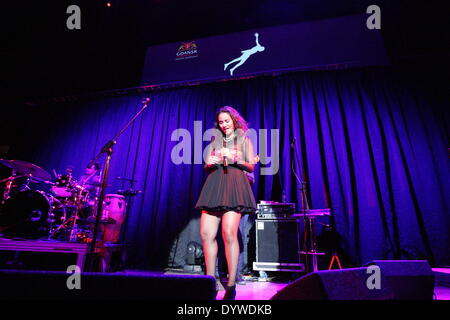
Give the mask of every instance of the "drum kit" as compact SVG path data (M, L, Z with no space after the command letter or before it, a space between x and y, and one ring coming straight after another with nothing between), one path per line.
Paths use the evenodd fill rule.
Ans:
M12 170L10 176L0 181L0 234L6 237L32 239L49 239L74 242L91 243L96 219L98 200L97 194L92 192L92 188L99 190L100 183L90 182L89 185L81 183L72 177L72 171L69 167L64 174L55 174L54 180L47 171L36 165L25 161L0 159L0 164ZM126 205L125 196L118 194L106 194L103 205L100 227L103 241L118 242L121 227L125 219L126 211Z

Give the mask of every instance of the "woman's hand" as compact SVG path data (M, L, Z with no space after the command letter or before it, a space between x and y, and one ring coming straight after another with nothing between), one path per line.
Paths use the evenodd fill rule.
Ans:
M232 150L231 150L227 148L221 148L219 152L222 157L226 157L230 159L232 159L234 156Z
M206 160L207 165L214 165L218 164L222 162L222 159L220 157L214 156L210 156L209 158L208 156L207 162Z

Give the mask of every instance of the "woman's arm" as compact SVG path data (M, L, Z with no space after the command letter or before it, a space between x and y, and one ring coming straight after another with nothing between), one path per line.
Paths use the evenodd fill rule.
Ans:
M221 159L214 154L214 148L212 147L212 143L208 146L208 150L206 150L207 157L206 158L204 168L208 172L212 170L220 163L222 159Z
M210 171L216 167L220 162L220 158L219 158L215 156L211 156L213 157L209 158L209 162L208 162L204 165L204 169L209 172Z
M255 156L253 146L250 139L246 137L243 145L244 145L242 155L239 160L239 158L238 157L237 165L242 169L248 172L252 173L254 170L255 160L254 162Z

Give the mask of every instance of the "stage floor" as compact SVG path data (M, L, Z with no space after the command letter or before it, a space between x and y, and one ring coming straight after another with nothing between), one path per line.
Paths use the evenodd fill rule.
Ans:
M31 251L45 253L74 253L78 255L77 260L72 260L78 264L82 266L87 249L87 244L62 243L53 241L16 241L0 238L0 252L5 250L10 252L19 251ZM282 278L282 280L276 279L278 281L261 281L256 277L249 277L237 284L236 291L236 300L268 300L295 279L286 280L290 277ZM444 268L433 268L436 278L435 291L434 289L435 300L450 300L450 267ZM133 270L126 270L117 273L128 274L144 274L148 273L147 271ZM160 274L190 274L173 270L166 270ZM216 299L221 300L226 290L220 290Z
M236 300L268 300L278 291L285 287L287 284L264 282L248 282L244 285L238 285L236 289ZM434 292L435 296L435 300L450 300L450 288L441 286L436 286ZM219 291L217 298L219 301L224 296L225 291Z
M287 283L258 282L250 282L246 281L244 285L237 285L236 290L236 300L268 300L281 289L288 285ZM436 286L434 292L435 296L434 300L450 300L450 288L442 286ZM217 299L220 300L222 299L225 291L223 290L218 293Z
M260 282L243 281L245 283L236 285L236 300L268 300L277 293L277 292L282 289L289 284L285 283ZM217 300L221 300L225 294L225 290L220 290L217 296Z
M237 284L236 289L236 300L268 300L279 291L288 285L288 282L253 281L243 281L242 284ZM450 287L436 283L434 293L434 300L450 300ZM450 268L432 268L435 274L437 279L450 279ZM225 290L220 290L217 296L217 300L221 300L225 294ZM449 283L444 280L443 282Z

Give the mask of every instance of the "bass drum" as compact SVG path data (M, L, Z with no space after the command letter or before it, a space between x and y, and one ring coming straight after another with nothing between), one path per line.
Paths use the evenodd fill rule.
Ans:
M51 200L44 192L28 190L21 192L15 194L8 199L0 210L0 232L5 236L32 239L36 239L48 235L49 229L49 216L51 209Z

